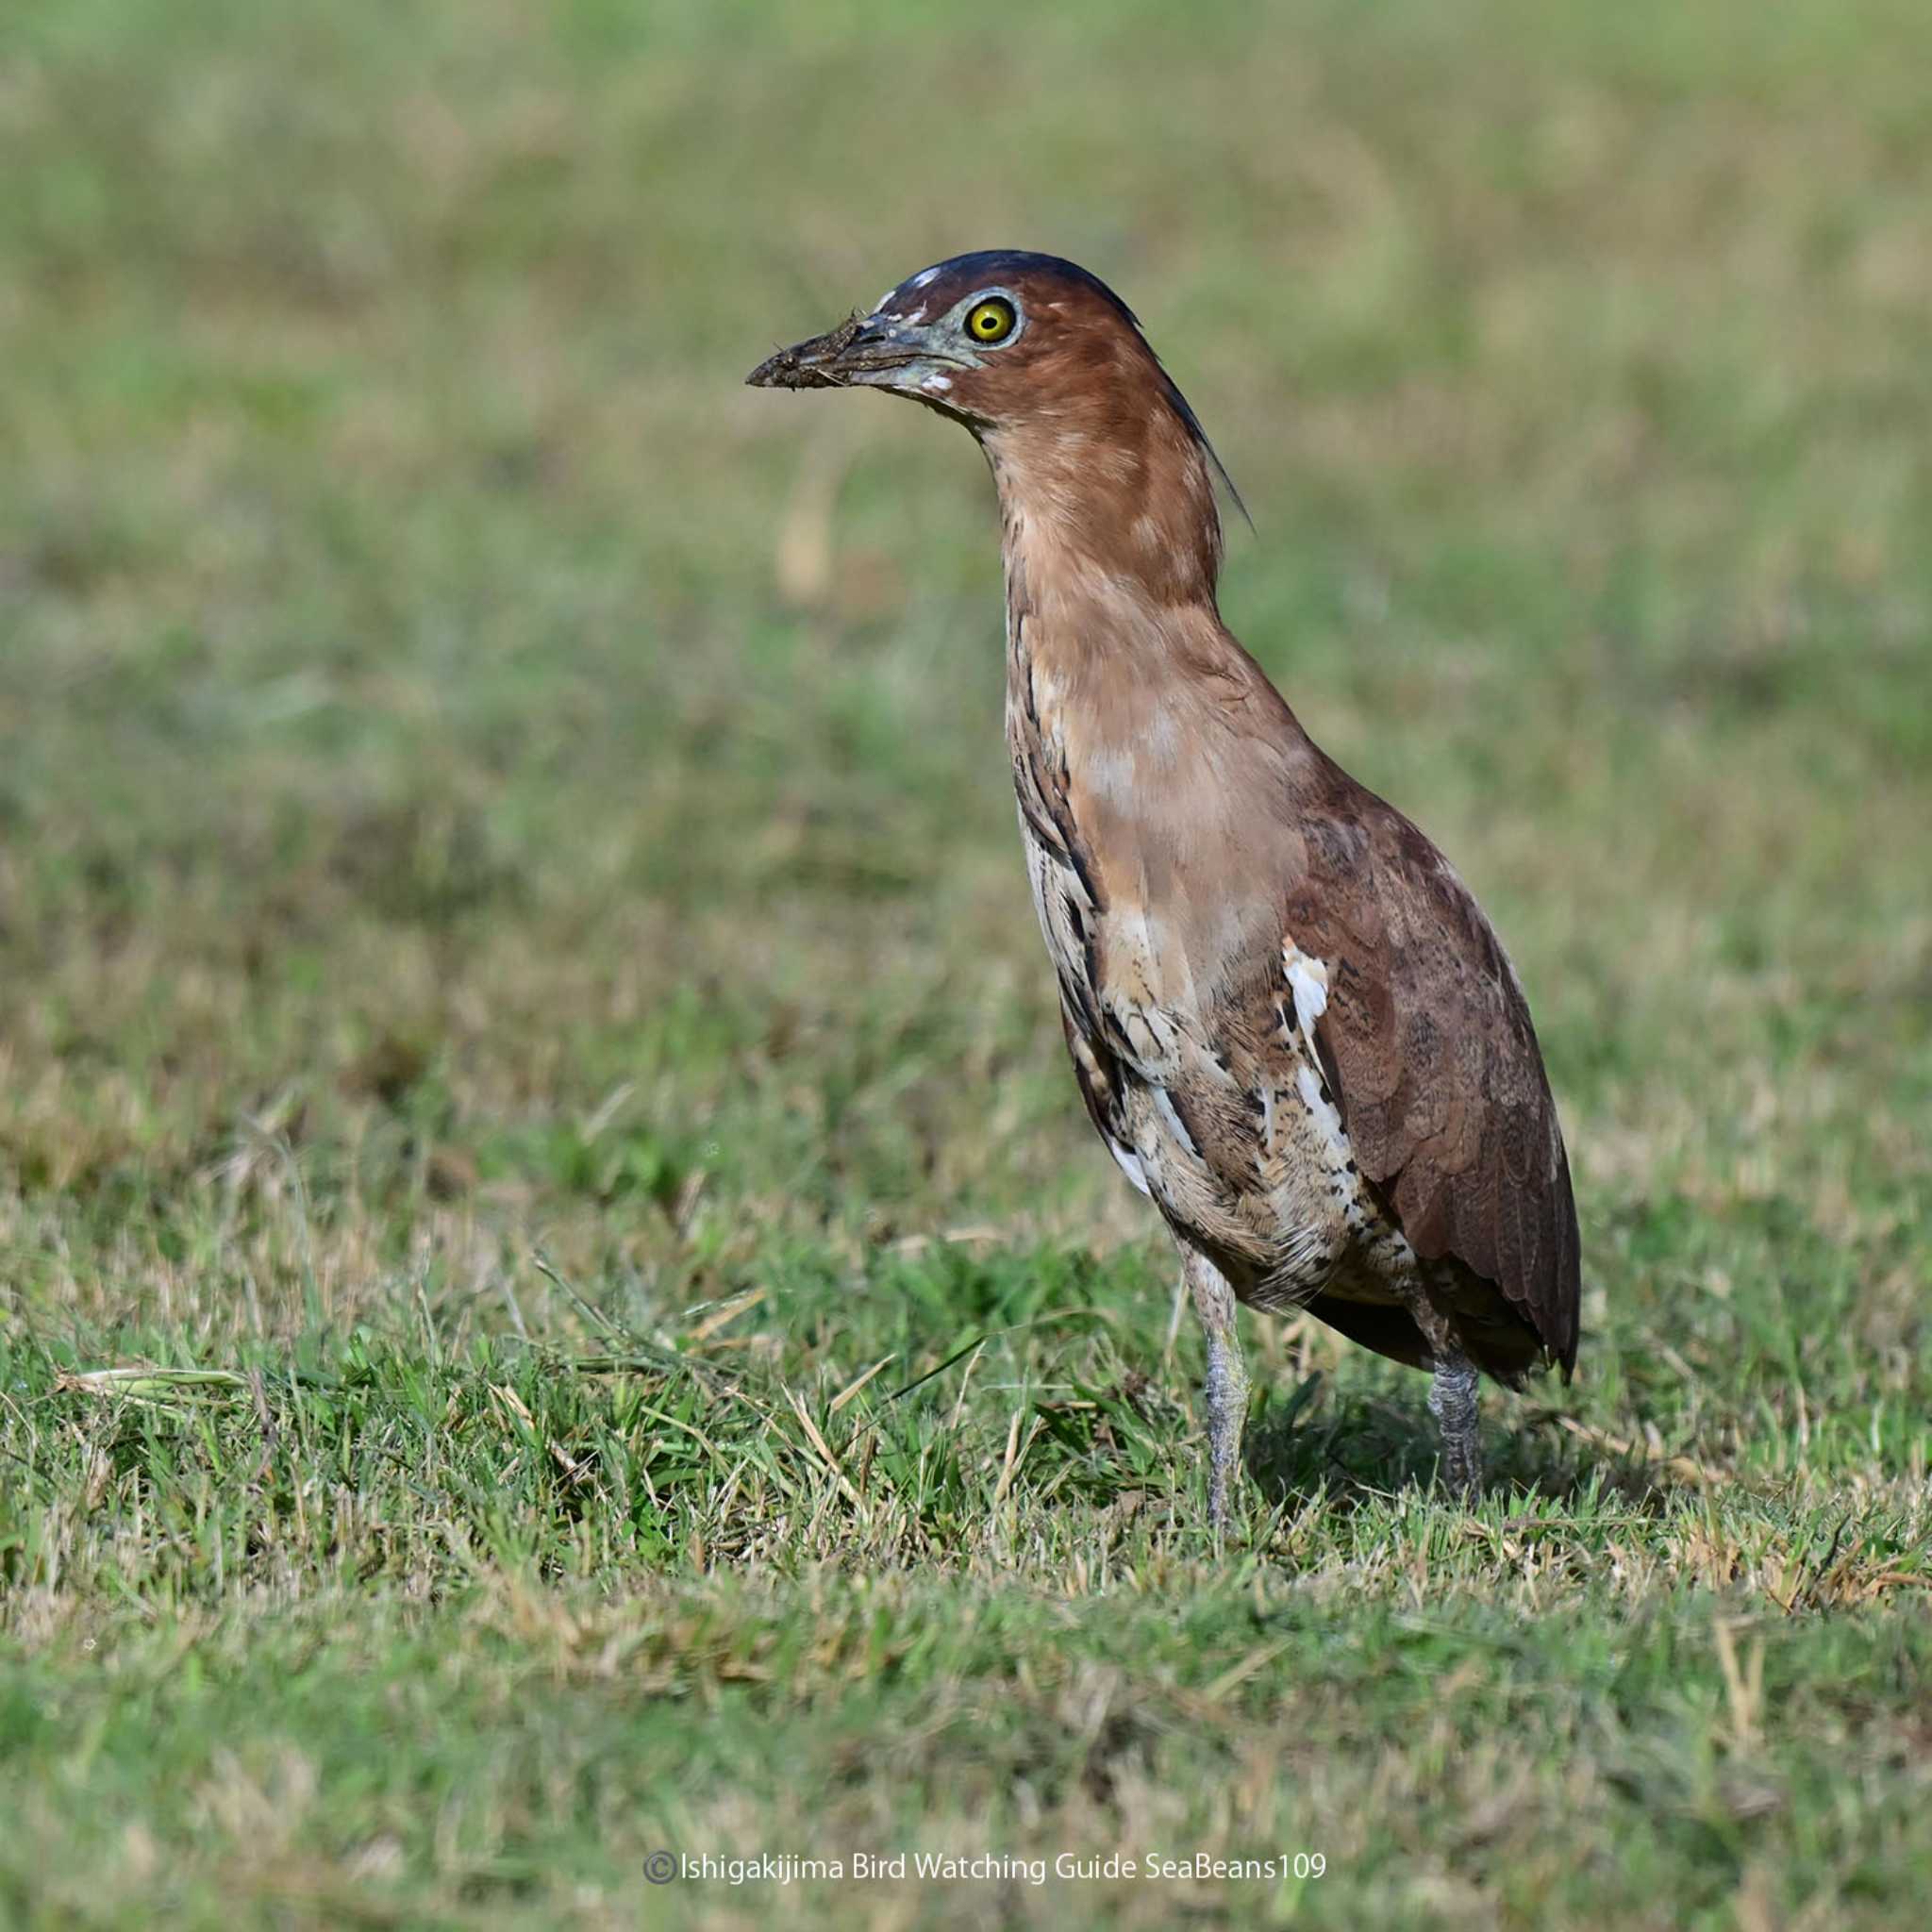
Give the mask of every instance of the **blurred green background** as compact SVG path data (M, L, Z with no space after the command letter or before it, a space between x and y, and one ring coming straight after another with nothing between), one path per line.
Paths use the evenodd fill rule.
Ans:
M798 1786L846 1831L1089 1847L1145 1820L1224 1851L1287 1832L1335 1862L1325 1892L1189 1892L1202 1916L1657 1924L1879 1923L1925 1884L1926 1215L1932 1106L1932 12L1905 1L1091 5L992 11L884 0L343 4L11 0L0 21L0 1619L16 1698L0 1706L0 1807L23 1824L0 1874L21 1918L135 1923L150 1907L390 1921L751 1922L757 1893L639 1898L649 1806L684 1803L692 1848L809 1847ZM1167 1257L1075 1103L1020 862L1001 739L997 531L983 463L951 425L883 401L746 392L748 367L933 259L997 244L1078 258L1134 305L1241 486L1223 608L1327 750L1424 823L1489 906L1526 981L1570 1133L1587 1249L1580 1387L1495 1407L1493 1540L1402 1483L1430 1470L1421 1384L1304 1324L1251 1331L1275 1405L1245 1569L1201 1538L1191 1336L1169 1341ZM1172 1924L1172 1894L879 1892L882 1924L1075 1913ZM254 1373L253 1386L125 1404L71 1376L129 1362ZM956 1640L914 1664L800 1634L892 1620ZM863 1521L825 1486L870 1429L891 1481ZM1757 1715L1736 1619L1767 1618L1778 1721ZM978 1379L872 1401L996 1331ZM608 1640L657 1657L649 1684L558 1660ZM1457 1783L1504 1720L1557 1732ZM629 1364L597 1380L543 1368L588 1347ZM1286 1786L1267 1768L1285 1726L1314 1751ZM1078 1609L1111 1561L1135 1607ZM412 1719L428 1664L474 1668ZM1448 1649L1403 1674L1422 1610ZM914 1770L930 1719L952 1769ZM1534 1613L1549 1649L1497 1652ZM740 1376L738 1407L689 1367Z

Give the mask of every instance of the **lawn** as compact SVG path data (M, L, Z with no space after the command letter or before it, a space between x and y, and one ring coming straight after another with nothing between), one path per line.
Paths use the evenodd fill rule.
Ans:
M10 0L0 22L0 1922L27 1925L964 1926L1896 1927L1932 1892L1932 10L1898 0L1082 5L991 12L890 2ZM1575 1383L1485 1396L1489 1491L1469 1510L1437 1490L1425 1382L1307 1324L1244 1317L1256 1388L1243 1520L1224 1549L1207 1533L1199 1353L1163 1239L1091 1134L1064 1064L1005 772L996 522L983 463L951 425L885 402L746 391L749 366L935 258L995 242L1073 255L1134 304L1242 487L1223 608L1330 752L1424 823L1486 902L1526 981L1570 1137L1585 1244L1584 1346ZM919 1878L918 1855L992 1857L978 1876ZM650 1882L658 1850L712 1864Z

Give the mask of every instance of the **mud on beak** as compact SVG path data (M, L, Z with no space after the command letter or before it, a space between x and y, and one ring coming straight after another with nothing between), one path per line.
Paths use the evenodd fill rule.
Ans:
M876 315L854 315L835 329L775 353L746 376L747 386L796 390L870 385L926 396L951 387L945 372L973 365L966 358L939 349L926 329Z

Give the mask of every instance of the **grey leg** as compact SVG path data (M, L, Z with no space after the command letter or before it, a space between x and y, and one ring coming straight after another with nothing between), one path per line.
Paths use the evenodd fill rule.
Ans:
M1441 1444L1441 1477L1452 1492L1472 1501L1481 1490L1481 1457L1478 1427L1477 1370L1453 1342L1437 1350L1428 1407L1439 1422Z
M1211 1525L1218 1535L1228 1527L1230 1483L1239 1472L1249 1384L1240 1347L1233 1291L1225 1278L1207 1258L1189 1249L1183 1249L1183 1277L1206 1335L1208 1357L1206 1392L1210 1455L1209 1513Z

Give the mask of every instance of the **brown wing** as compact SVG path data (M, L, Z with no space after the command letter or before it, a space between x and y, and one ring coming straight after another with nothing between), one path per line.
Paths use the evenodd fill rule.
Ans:
M1301 949L1328 962L1328 1000L1316 1035L1357 1159L1391 1205L1409 1241L1424 1258L1453 1257L1491 1283L1524 1316L1567 1376L1576 1357L1580 1249L1566 1150L1525 999L1501 944L1473 896L1435 847L1401 814L1332 766L1331 804L1305 820L1308 872L1288 905L1288 934Z

